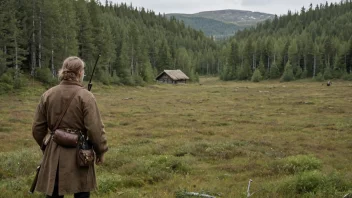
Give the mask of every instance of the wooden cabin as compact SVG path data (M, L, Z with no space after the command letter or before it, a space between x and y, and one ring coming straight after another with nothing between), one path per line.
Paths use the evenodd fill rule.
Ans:
M184 74L181 70L165 70L157 76L156 81L158 82L172 84L186 83L189 78L188 76Z

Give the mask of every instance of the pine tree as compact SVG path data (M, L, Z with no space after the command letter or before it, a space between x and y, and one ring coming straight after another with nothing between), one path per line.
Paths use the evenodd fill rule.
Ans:
M231 44L230 50L228 58L228 64L229 74L231 75L231 79L236 79L237 77L236 70L237 72L237 66L238 66L240 62L239 57L239 47L237 42L235 41L234 40Z
M263 78L268 76L264 74L267 72L266 71L264 63L262 59L261 58L259 64L258 69L259 69L261 74L263 77Z
M91 73L93 69L93 65L95 60L96 52L96 48L94 45L93 31L93 27L90 19L90 15L88 12L87 4L86 4L85 0L77 0L75 3L77 21L78 29L77 35L78 43L78 55L85 61L86 65L86 70L87 74Z
M42 34L43 38L41 39L42 43L41 60L38 60L45 66L50 68L52 73L53 77L56 76L58 70L61 65L63 59L65 58L63 41L64 41L64 36L61 30L64 26L61 15L60 11L59 0L52 0L50 1L43 1L42 8L43 15L42 26Z
M273 63L271 67L270 74L270 79L275 79L279 78L281 74L279 69L276 64L277 63Z
M329 64L327 64L324 70L324 71L323 75L324 79L328 80L333 78L332 72L330 67Z
M288 54L289 60L293 68L293 71L295 75L296 76L299 76L295 74L297 74L297 72L298 68L300 67L298 59L298 48L296 40L294 40L296 39L292 40L288 49Z
M60 0L59 3L61 16L63 24L61 31L63 35L63 56L66 57L74 55L78 56L78 46L77 33L79 29L79 27L77 21L76 12L74 8L74 5L72 0Z
M250 80L250 79L252 76L252 72L251 67L248 61L249 60L245 60L243 65L240 69L239 67L238 78L240 80Z
M8 66L14 68L13 78L15 83L13 87L15 88L19 88L22 86L19 82L23 79L20 79L20 69L23 63L26 58L27 53L24 48L26 45L26 41L23 37L22 26L21 22L17 20L19 13L17 9L19 5L13 0L9 0L5 3L4 7L0 7L1 15L0 23L2 26L0 30L1 39L0 40L0 50L2 51L2 55L0 59L0 75L4 73L7 69Z
M171 56L167 42L164 40L163 40L159 50L157 61L157 66L158 72L160 72L166 69L170 69L171 65Z
M262 76L260 70L258 69L256 69L253 74L251 80L253 82L260 82L262 80Z
M294 80L294 78L293 69L291 64L290 61L288 61L285 67L284 73L283 74L280 80L282 82L286 82Z
M132 79L131 73L130 70L130 59L128 55L128 46L129 44L125 42L122 43L120 58L119 56L119 68L118 66L116 73L117 71L118 76L123 84L128 85L133 85L134 83Z

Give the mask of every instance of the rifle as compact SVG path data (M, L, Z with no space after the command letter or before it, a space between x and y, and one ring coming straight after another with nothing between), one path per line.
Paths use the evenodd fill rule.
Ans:
M42 165L39 165L36 170L36 174L33 182L29 191L29 193L33 194L35 189L38 178L39 173L41 166Z
M94 72L97 65L99 59L101 55L99 54L97 58L92 72L91 77L89 81L88 87L88 91L90 91L93 85L91 82L93 77Z

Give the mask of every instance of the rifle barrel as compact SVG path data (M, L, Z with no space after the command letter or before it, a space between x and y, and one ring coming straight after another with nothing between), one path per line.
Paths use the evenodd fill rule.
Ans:
M88 91L90 91L92 87L92 83L91 83L95 70L96 67L99 59L101 55L100 53L97 58L92 72L91 77L89 81L88 87Z

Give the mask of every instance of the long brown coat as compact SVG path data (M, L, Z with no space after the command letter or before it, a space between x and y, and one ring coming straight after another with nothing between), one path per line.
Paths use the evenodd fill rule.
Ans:
M82 87L80 83L72 81L63 80L59 85L52 88L45 92L42 96L36 111L32 128L32 134L38 145L42 144L44 138L54 126L64 108L69 102L70 98L74 92L77 92L61 122L58 128L68 128L82 130L93 144L93 148L98 156L104 153L108 150L104 127L96 102L95 98L92 93ZM58 168L58 189L59 195L70 194L81 192L88 192L96 189L96 181L94 165L86 168L78 167L76 163L76 148L67 148L57 145L54 141L50 141L44 152L43 159L37 182L36 190L51 196L54 188L56 173Z

